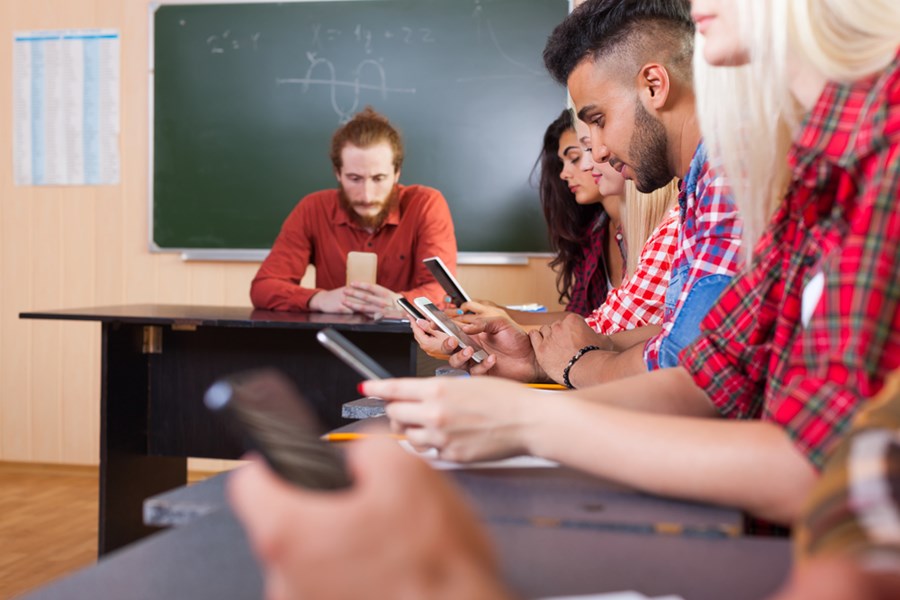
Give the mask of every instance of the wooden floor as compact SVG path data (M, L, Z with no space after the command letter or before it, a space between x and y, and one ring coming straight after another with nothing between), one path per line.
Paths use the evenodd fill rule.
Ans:
M0 599L7 599L95 562L97 550L98 484L97 469L88 467L51 467L0 462Z

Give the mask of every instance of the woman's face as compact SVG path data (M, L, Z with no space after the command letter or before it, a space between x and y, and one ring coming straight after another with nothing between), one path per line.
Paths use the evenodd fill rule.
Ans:
M591 173L592 178L601 196L605 197L620 196L624 195L625 180L623 176L610 165L608 161L601 163L594 163L591 156L590 132L587 125L580 120L576 120L575 127L575 132L583 154L581 169Z
M560 136L558 154L563 166L559 177L567 183L574 196L577 203L583 205L596 203L600 201L601 195L589 170L585 171L582 167L583 156L586 154L578 142L575 132L571 130L567 130Z
M747 64L749 60L749 54L746 45L741 39L741 30L738 25L738 13L737 0L691 0L691 15L696 25L696 29L705 39L703 54L707 63L714 66L737 66Z

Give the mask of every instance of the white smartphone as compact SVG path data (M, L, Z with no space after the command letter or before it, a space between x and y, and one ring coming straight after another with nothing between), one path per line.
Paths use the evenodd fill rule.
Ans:
M416 305L427 318L433 322L445 333L457 339L461 348L472 347L475 351L472 357L478 363L487 358L487 354L473 339L464 332L442 311L426 297L418 297L415 301Z
M459 283L440 258L436 256L424 259L423 262L451 299L451 301L454 305L459 306L463 303L471 300L470 296L465 292Z
M344 336L332 328L324 328L317 333L317 338L320 343L366 379L387 379L393 377L388 371Z

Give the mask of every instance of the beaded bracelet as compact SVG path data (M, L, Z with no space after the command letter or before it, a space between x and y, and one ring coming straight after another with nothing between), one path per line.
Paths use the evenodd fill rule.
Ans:
M574 387L571 383L569 377L570 370L579 359L586 353L596 350L601 350L600 346L592 345L587 345L578 350L575 354L569 361L563 371L563 382L566 387L570 389L574 389Z

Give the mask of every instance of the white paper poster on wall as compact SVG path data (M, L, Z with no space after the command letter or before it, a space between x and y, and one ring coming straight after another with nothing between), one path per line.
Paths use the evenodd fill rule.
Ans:
M14 177L16 185L104 185L120 183L119 139L120 125L120 39L117 30L66 30L14 32L13 92L14 96Z

